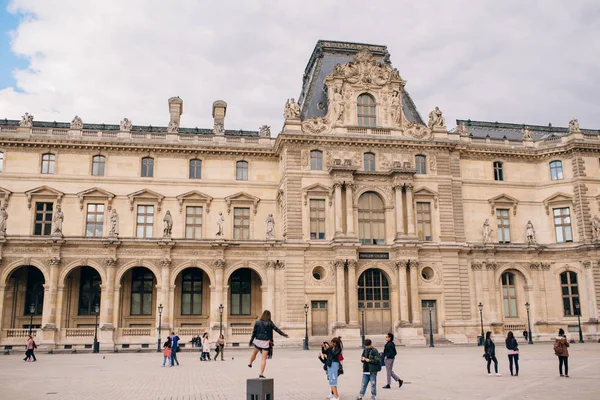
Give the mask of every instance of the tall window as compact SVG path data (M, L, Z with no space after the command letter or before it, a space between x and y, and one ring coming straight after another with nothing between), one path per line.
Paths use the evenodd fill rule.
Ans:
M91 237L101 237L103 232L104 214L104 204L88 204L87 208L86 231L86 236Z
M53 203L49 202L36 202L34 229L34 236L46 236L51 234L52 221L53 209Z
M153 235L154 213L154 206L150 205L137 205L137 218L136 233L136 237L141 238L151 238Z
M154 282L154 277L151 271L144 267L135 267L132 271L131 303L130 315L152 315L152 297Z
M579 302L579 297L577 279L577 274L571 271L567 271L560 274L562 296L563 302L564 315L567 316L580 315Z
M497 217L497 222L498 242L506 244L510 243L510 228L509 209L496 209Z
M494 176L494 180L497 181L503 181L503 163L498 161L494 161L496 162L493 162Z
M374 98L369 94L364 93L360 95L357 100L357 108L358 126L368 128L372 128L376 127L376 106Z
M250 212L250 208L234 208L234 240L245 240L249 239Z
M506 272L501 275L502 283L502 288L504 307L504 313L505 317L512 318L518 317L517 310L517 303L515 281L515 275L510 272Z
M429 202L416 202L417 222L417 231L419 240L424 241L432 241L431 224L431 206Z
M235 271L230 278L230 288L231 297L230 301L231 305L231 315L250 315L251 311L251 270L248 268L243 268Z
M415 158L416 173L419 174L426 174L427 169L426 166L426 156L422 155L417 155Z
M182 276L181 313L183 315L202 315L202 296L203 274L202 270L195 268L189 268L183 271Z
M202 216L203 208L196 206L187 206L186 209L186 239L202 239Z
M3 172L4 153L2 152L0 152L0 173Z
M154 159L150 157L144 157L143 159L142 157L141 177L153 177L154 169Z
M388 280L381 270L372 268L365 271L360 277L358 281L358 300L360 309L383 309L390 308L390 292Z
M45 282L44 277L41 271L35 267L29 266L27 269L27 280L25 301L24 308L24 315L32 315L30 311L30 306L33 305L35 310L33 315L42 315L44 296L44 284Z
M567 206L566 208L559 208L553 209L554 223L555 227L556 239L557 243L569 242L573 242L572 233L570 215L570 210Z
M310 152L310 160L311 170L323 170L323 153L318 150L314 150Z
M87 266L81 267L79 294L78 315L95 315L95 306L100 304L101 292L101 279L99 273L94 268Z
M364 153L364 170L367 171L375 171L375 156L373 153L367 152L369 153Z
M248 162L244 161L239 161L237 162L236 163L236 180L245 181L249 180L248 179Z
M358 203L358 213L359 233L361 244L372 244L376 245L381 244L385 244L385 213L383 201L376 193L370 192L366 192L360 196Z
M93 157L92 161L92 175L95 176L104 176L105 168L105 157L101 155L98 155Z
M189 178L192 179L201 179L201 173L202 161L198 159L191 159L189 163Z
M563 178L562 162L560 161L551 161L550 164L551 179L554 180L562 180Z
M310 239L313 240L325 239L325 200L314 200L310 199Z
M54 154L50 153L47 153L42 155L42 164L41 173L44 174L54 174L55 168L55 160L56 158Z

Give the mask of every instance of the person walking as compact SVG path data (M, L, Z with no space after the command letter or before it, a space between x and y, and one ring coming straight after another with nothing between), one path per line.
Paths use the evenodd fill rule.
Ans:
M210 355L210 346L209 337L207 332L205 332L202 338L202 360L204 361L211 360Z
M161 367L165 367L165 364L169 364L170 367L172 365L170 364L172 345L171 338L167 336L167 340L164 342L163 347L163 362L161 366Z
M219 338L216 343L216 352L214 358L215 362L217 359L217 357L220 353L221 360L224 361L224 357L223 353L225 345L224 336L225 335L221 334L220 333Z
M398 377L393 370L394 363L397 353L395 343L393 342L394 338L393 333L388 333L385 338L386 342L384 349L383 356L386 368L386 372L387 384L382 388L386 389L390 389L391 380L392 378L399 383L399 387L402 387L404 381Z
M511 375L512 376L518 376L519 372L519 354L518 343L512 331L509 331L507 335L506 341L505 342L507 350L508 348L509 367ZM513 361L515 366L515 374L513 375Z
M34 362L37 361L34 351L37 349L37 345L34 340L31 334L28 338L26 348L26 352L24 360L26 362L30 362L32 357Z
M178 343L180 339L179 336L175 335L175 332L172 332L170 338L172 343L171 348L171 353L170 364L172 368L175 364L178 366L180 365L177 358L177 353L179 350Z
M368 384L371 383L371 400L375 400L376 396L376 380L377 374L381 369L381 360L379 352L372 345L371 339L365 339L364 344L365 347L362 354L361 359L363 366L363 373L360 393L356 400L362 400L364 395L365 395Z
M498 371L498 361L495 354L495 345L491 337L491 333L489 330L486 334L486 338L484 344L484 357L487 362L487 366L488 376L492 376L490 368L492 360L494 362L495 376L502 376Z
M322 353L322 357L325 361L330 389L332 394L330 398L333 400L339 400L338 383L337 383L341 370L341 360L343 360L343 345L341 337L334 337L331 341L331 345L328 344L323 346L324 353Z
M250 346L254 346L249 362L248 367L252 369L252 365L255 360L258 353L260 350L262 356L260 373L259 375L259 379L265 379L264 372L266 366L267 358L269 351L270 343L273 339L273 331L275 331L282 336L286 337L290 337L279 329L271 320L271 313L269 310L265 310L262 314L259 320L255 323L253 331L249 344Z
M569 378L568 369L568 361L569 353L568 351L569 343L564 331L561 327L555 340L554 349L555 355L558 356L559 362L559 371L560 377L564 377ZM564 376L563 373L563 364L564 366Z
M327 350L330 346L330 344L326 341L324 342L323 342L321 346L321 350L318 354L318 358L323 364L323 370L325 371L326 377L329 380L327 364L327 357L326 359ZM327 397L327 399L332 399L334 396L333 390L330 387L330 393Z

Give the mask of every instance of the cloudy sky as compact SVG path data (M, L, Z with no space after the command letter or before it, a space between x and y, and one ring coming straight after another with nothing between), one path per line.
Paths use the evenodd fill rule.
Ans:
M437 104L444 113L451 128L456 118L560 126L566 126L571 118L578 117L582 128L600 129L600 2L596 0L567 0L394 1L293 1L101 0L0 0L0 118L18 119L27 110L38 120L70 121L76 113L86 122L117 123L126 116L136 124L166 125L168 121L167 98L179 95L184 101L183 127L212 127L211 104L219 98L228 102L226 129L254 129L268 123L275 133L281 129L284 100L299 95L304 68L318 39L387 44L393 65L399 69L415 102L423 117Z

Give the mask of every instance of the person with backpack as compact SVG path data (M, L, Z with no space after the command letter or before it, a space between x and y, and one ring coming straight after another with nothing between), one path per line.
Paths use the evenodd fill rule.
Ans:
M180 350L179 349L178 343L180 339L179 336L175 335L175 332L172 332L170 337L172 344L171 349L171 353L170 364L172 368L176 362L177 367L179 364L176 353Z
M505 343L508 350L509 366L511 376L518 376L519 372L519 354L518 343L512 331L509 331ZM513 375L513 361L516 369L516 374Z
M259 379L265 379L264 372L266 365L268 353L269 353L270 343L273 339L273 331L275 331L279 334L287 338L289 336L280 330L271 320L271 313L269 310L265 310L258 321L256 321L249 344L250 346L254 346L254 348L249 361L248 367L252 369L252 365L255 360L258 353L260 350L262 356L260 373L259 375Z
M28 339L26 347L26 356L24 359L25 362L30 362L32 357L34 362L37 361L34 351L37 349L37 345L34 340L32 336L28 336Z
M492 360L494 362L495 376L502 376L498 371L498 361L495 355L495 345L491 337L491 333L489 330L486 334L486 338L484 344L484 357L487 362L487 366L488 376L492 376L490 368Z
M568 360L569 354L568 350L569 344L568 340L566 337L564 330L560 327L558 334L555 341L554 348L555 355L558 356L559 362L559 373L561 377L569 378L568 371ZM564 365L564 376L563 373L563 363Z
M393 333L388 333L386 337L386 343L384 348L383 357L382 357L385 363L386 371L387 384L382 388L386 389L390 389L391 380L392 378L399 383L399 387L402 387L404 381L398 377L393 370L394 361L397 354L396 347L393 341L394 337Z
M365 395L368 384L371 383L371 400L375 400L376 396L376 380L377 374L381 369L381 358L379 352L372 345L372 341L369 339L365 339L363 352L361 357L361 361L363 365L363 374L360 392L356 400L362 400L364 395Z
M164 342L163 347L163 362L161 366L161 367L165 367L165 366L168 361L170 367L171 352L172 350L172 345L171 338L167 336L167 340Z

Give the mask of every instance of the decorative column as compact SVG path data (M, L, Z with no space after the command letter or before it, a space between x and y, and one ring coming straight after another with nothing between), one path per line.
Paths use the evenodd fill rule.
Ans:
M407 277L407 268L408 260L397 260L395 263L398 273L399 296L400 304L400 311L399 320L404 323L408 324L409 322L408 292Z
M0 284L0 332L2 332L3 326L2 324L3 320L2 315L3 317L4 301L6 288L6 284ZM2 264L0 259L0 266Z
M223 287L224 271L225 261L222 259L217 259L213 261L213 267L215 275L215 280L214 287L215 293L214 300L214 304L211 304L211 315L219 316L219 305L223 303ZM226 313L224 310L224 317Z
M275 267L276 261L266 261L265 265L267 272L267 295L265 299L266 309L270 310L272 315L273 320L276 320L274 314L274 308L275 286Z
M50 268L50 282L44 285L44 301L42 315L42 324L41 322L42 329L55 329L56 311L57 303L58 281L59 270L61 263L60 257L55 257L49 260Z
M407 211L407 218L408 236L415 236L415 225L414 212L413 195L412 191L413 191L413 184L408 184L404 186L406 191Z
M582 264L584 268L584 275L586 282L587 293L588 303L585 311L587 311L588 315L588 319L598 320L598 310L596 306L597 303L592 266L592 262L588 260L583 262ZM583 318L583 311L582 313L582 320Z
M402 193L402 186L403 185L399 184L394 185L395 197L395 202L396 224L396 232L395 236L397 240L403 236L404 236L403 208Z
M490 323L499 322L498 315L498 295L500 294L498 285L495 279L495 271L497 267L497 262L485 262L488 278L488 298L490 317Z
M173 318L174 312L173 305L170 300L171 299L170 292L170 278L169 280L171 260L170 258L165 258L160 261L161 269L161 283L158 287L159 291L157 294L157 304L163 304L162 324L167 324L171 323L174 329L174 322ZM159 318L158 311L154 309L156 320L155 324L158 328Z
M112 318L113 327L116 329L119 327L119 315L121 307L122 306L120 302L120 291L121 287L120 282L119 283L114 285L113 296L113 302L114 304Z
M412 317L412 321L411 321L413 325L421 325L421 307L418 288L418 280L417 278L419 262L415 260L409 260L410 277L411 285L411 295Z
M345 292L344 271L344 267L345 263L344 260L338 259L334 261L334 265L336 272L336 292L337 314L337 326L346 326L345 307Z
M349 310L349 325L354 326L359 326L358 313L358 303L357 280L357 275L356 271L358 262L355 260L348 260L348 288Z
M349 236L355 236L354 228L353 207L353 183L348 181L345 185L346 189L346 226L347 230L346 234Z
M341 182L334 182L333 187L334 185L334 197L335 203L334 201L335 213L335 237L343 233L342 228L342 215L343 211L342 206L342 186Z
M101 329L112 328L112 319L114 304L114 279L115 275L116 259L112 258L105 259L106 275L106 281L101 285L102 289L101 295L100 316L99 324Z

